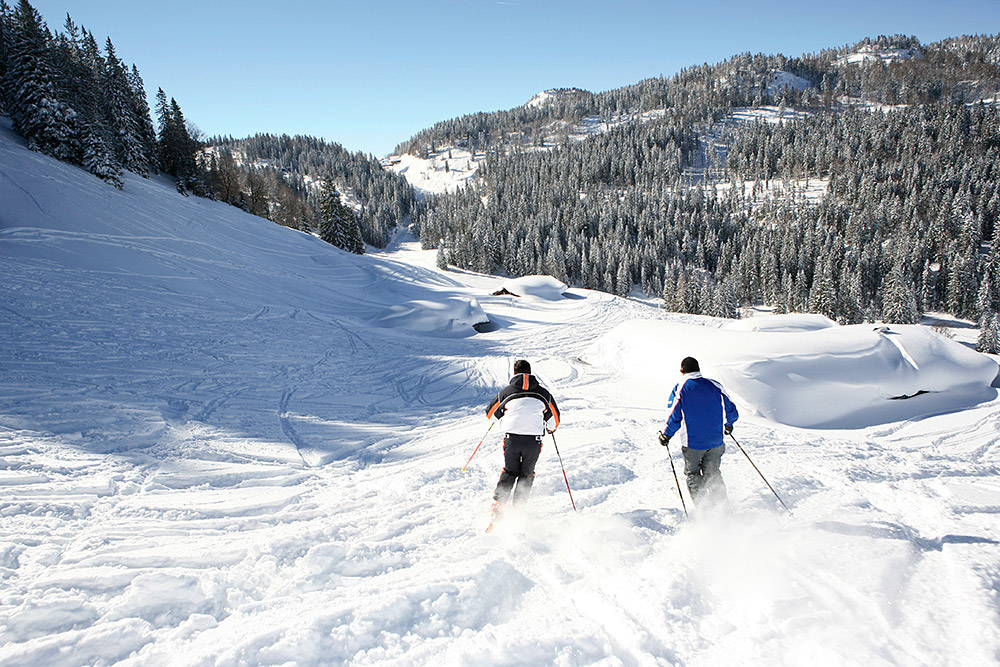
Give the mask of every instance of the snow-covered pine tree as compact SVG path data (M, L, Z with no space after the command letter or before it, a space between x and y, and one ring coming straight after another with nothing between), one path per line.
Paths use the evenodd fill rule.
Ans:
M0 115L8 115L6 108L7 88L8 56L10 36L9 19L11 13L10 9L5 0L0 0Z
M895 264L884 281L883 294L882 320L886 322L905 324L914 324L919 322L920 315L918 310L915 291L908 272L901 261Z
M975 312L977 319L982 317L984 313L995 311L994 305L993 284L993 276L994 270L992 262L985 262L982 272L982 277L976 299L975 304Z
M809 297L809 311L818 313L835 320L838 318L838 304L836 287L831 267L825 266L821 275L814 280Z
M176 142L174 135L174 126L171 114L171 107L163 89L159 87L156 97L155 113L159 127L157 149L160 160L160 170L170 175L176 175L178 162Z
M105 103L106 122L110 132L115 158L125 169L144 176L148 174L150 168L149 157L142 141L142 125L137 113L135 95L130 83L128 71L118 57L110 37L106 41L105 69L102 78Z
M9 82L7 105L16 131L27 140L29 148L63 160L79 163L81 152L77 123L77 113L59 96L47 51L50 39L50 33L39 13L25 0L21 0L10 21L11 33L7 78Z
M128 78L133 98L133 105L139 121L139 138L142 148L144 158L150 170L157 170L157 136L153 124L144 86L143 80L136 65L134 63Z
M979 321L980 332L977 343L976 351L992 354L996 354L1000 353L1000 327L998 327L998 316L996 312L985 312L982 316Z
M68 14L63 33L57 36L54 48L54 61L58 63L57 76L58 88L67 98L77 114L76 123L81 141L81 164L92 173L118 187L122 187L120 175L121 167L110 148L112 134L107 123L105 87L103 83L105 60L101 55L91 34L78 28Z
M925 260L920 283L920 308L922 312L930 311L936 309L936 296L934 286L934 275L931 268L930 260Z
M120 168L117 162L113 158L99 135L91 131L86 131L83 140L83 165L88 171L122 190L123 186Z
M197 182L198 166L195 157L198 147L197 142L193 140L189 133L184 116L176 100L172 98L168 102L165 92L160 88L157 93L156 112L159 128L159 132L157 148L159 153L161 170L177 179L178 190L184 193L191 191Z
M344 250L358 254L364 254L364 245L358 224L353 212L341 200L340 194L330 178L324 181L320 212L320 219L319 226L320 236L323 240Z
M731 278L727 277L718 281L715 285L712 304L712 310L711 314L717 317L721 317L735 319L739 319L739 305L737 300L735 288Z

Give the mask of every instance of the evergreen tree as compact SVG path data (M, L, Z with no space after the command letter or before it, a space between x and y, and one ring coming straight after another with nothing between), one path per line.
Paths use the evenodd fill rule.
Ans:
M143 144L141 123L136 106L136 96L130 84L128 72L118 57L112 42L108 37L106 44L106 62L103 80L107 119L112 139L115 158L125 169L141 175L147 175L150 167L149 158Z
M737 300L735 288L731 279L728 278L716 283L713 298L711 314L717 317L739 319L739 305Z
M84 136L83 145L83 165L88 171L122 190L123 186L119 164L112 157L100 136L91 131L87 131Z
M993 281L992 276L993 272L988 264L983 276L977 296L975 309L978 317L980 318L986 313L994 311Z
M838 306L837 291L831 270L825 270L820 278L814 282L810 291L809 300L809 311L822 314L834 320L838 319Z
M49 63L48 53L50 34L42 18L27 0L21 0L11 20L11 39L8 61L9 96L7 100L15 131L26 139L30 148L63 160L79 162L81 151L75 111L59 97L54 75Z
M138 130L138 137L141 147L142 155L149 170L156 170L158 161L157 150L157 136L153 124L145 90L144 83L137 67L133 64L129 77L129 83L133 98L133 108L136 114L139 125Z
M7 115L8 83L8 54L10 46L10 19L11 11L5 0L0 0L0 115Z
M998 316L996 312L985 312L979 320L980 331L977 343L977 351L990 354L996 354L1000 353L1000 330L998 330Z
M320 236L323 240L347 251L358 254L363 254L364 246L359 227L353 212L341 200L340 194L330 179L327 179L323 186L323 194L320 212L319 228Z
M198 181L199 169L194 155L199 148L197 143L190 135L183 113L175 99L168 100L161 87L157 93L156 113L159 125L158 149L161 171L176 178L178 190L185 193L194 189Z
M905 324L914 324L919 322L920 315L917 307L916 296L912 283L907 276L903 264L900 262L895 264L886 279L883 294L882 320L886 322Z

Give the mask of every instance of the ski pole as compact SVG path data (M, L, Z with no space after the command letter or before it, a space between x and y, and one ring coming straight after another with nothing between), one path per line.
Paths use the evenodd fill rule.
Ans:
M490 425L487 431L482 438L467 462L462 468L462 472L465 472L467 467L485 440L492 428L496 421L491 421Z
M555 436L554 438L554 432L549 434L553 435L552 436L553 442L560 464L566 485L574 511L577 511L574 500L573 499L565 469L557 446Z
M666 446L671 467L675 481L676 486L686 518L688 518L688 513L681 489L673 460L669 448L669 443Z
M730 436L737 445L740 450L758 473L767 486L786 510L790 516L794 516L792 512L777 493L764 476L763 474L732 434L733 433L729 433Z

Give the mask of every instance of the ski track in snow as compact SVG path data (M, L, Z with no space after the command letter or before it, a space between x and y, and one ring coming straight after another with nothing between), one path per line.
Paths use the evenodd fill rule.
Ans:
M685 521L664 449L654 441L675 376L650 383L586 361L588 348L619 322L664 316L644 302L577 290L558 302L489 295L500 279L457 271L444 273L412 242L357 259L224 206L181 198L159 183L129 177L123 194L76 170L23 150L0 133L1 195L38 228L0 228L2 346L0 350L0 663L7 665L320 665L341 664L590 665L990 665L1000 660L1000 447L1000 401L863 429L806 430L744 415L734 434L796 514L789 518L732 442L722 465L734 511ZM502 457L495 428L465 472L460 469L487 428L483 409L520 357L528 358L565 413L557 442L579 511L573 512L551 438L546 438L530 506L483 534ZM381 306L428 297L475 297L499 328L468 337L421 336L368 324ZM78 215L75 195L112 220L104 227L84 215L76 232L59 229L54 218Z

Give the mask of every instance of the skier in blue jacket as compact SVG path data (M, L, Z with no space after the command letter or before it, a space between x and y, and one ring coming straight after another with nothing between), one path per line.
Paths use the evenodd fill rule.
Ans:
M665 446L685 422L687 431L687 443L682 449L687 486L694 503L717 504L726 502L726 489L721 474L721 459L725 450L724 435L732 434L733 424L738 420L738 411L719 382L701 376L699 362L692 357L686 357L681 363L682 381L675 386L670 396L668 407L669 413L665 430L658 435L661 445Z

